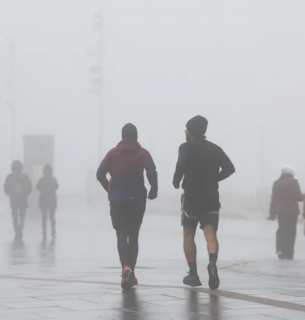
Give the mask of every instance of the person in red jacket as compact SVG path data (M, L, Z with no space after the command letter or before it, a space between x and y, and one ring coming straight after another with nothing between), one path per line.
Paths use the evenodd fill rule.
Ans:
M297 224L298 216L300 213L299 202L304 202L304 196L301 191L298 181L294 178L295 174L294 169L290 166L286 166L282 168L282 172L280 178L274 182L272 193L270 209L270 215L269 219L273 221L277 218L279 226L276 235L276 252L280 259L292 260L294 257L294 248L297 230Z
M114 148L110 150L102 162L97 172L97 179L101 184L107 193L110 203L110 211L113 227L117 232L118 250L122 268L122 281L121 285L124 290L129 289L139 283L134 273L136 265L138 253L138 243L139 233L146 207L146 198L153 200L157 198L158 188L157 174L156 167L150 153L146 150L137 142L138 138L137 128L132 124L126 124L122 130L122 141ZM144 179L144 169L152 190L147 195ZM109 182L107 178L108 173L112 176Z

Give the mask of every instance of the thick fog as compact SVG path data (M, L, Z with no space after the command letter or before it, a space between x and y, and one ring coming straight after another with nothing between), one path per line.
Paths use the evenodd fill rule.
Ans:
M139 129L139 142L151 152L159 172L160 196L173 195L172 178L180 144L184 142L185 125L188 119L198 114L205 116L209 121L207 138L221 146L231 158L237 169L235 176L222 184L222 193L230 194L256 195L259 189L269 188L278 176L282 165L289 164L294 166L301 184L305 182L305 169L303 155L305 103L305 40L303 35L305 26L305 2L301 0L292 2L275 0L265 1L223 1L143 0L82 1L0 0L0 119L1 123L0 146L0 172L1 182L9 171L12 159L23 158L23 134L53 134L55 141L54 164L56 176L60 181L62 194L80 195L86 193L88 169L96 170L99 163L108 150L120 142L122 125L133 122Z

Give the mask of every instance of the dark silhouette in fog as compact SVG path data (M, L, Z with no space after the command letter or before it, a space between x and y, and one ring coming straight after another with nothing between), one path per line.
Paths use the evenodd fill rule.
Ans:
M279 179L274 182L270 208L270 220L274 220L277 218L279 226L276 235L276 252L280 259L285 259L292 260L294 257L294 248L297 230L297 222L300 211L298 202L304 202L304 196L301 191L299 183L294 177L295 173L293 168L289 166L282 167L282 173Z
M59 187L57 179L53 175L53 170L51 165L46 165L43 170L43 177L38 181L37 188L40 192L39 205L42 215L42 222L43 242L47 241L47 221L49 216L51 224L51 229L52 241L55 241L56 235L56 225L55 214L57 207L57 195L56 193Z
M4 186L4 191L8 197L9 195L12 212L13 223L15 234L15 240L21 240L23 236L23 231L25 223L26 214L26 210L28 207L28 197L32 190L32 186L31 182L29 178L23 171L23 164L17 160L12 163L11 167L12 173L7 176Z
M197 273L196 248L195 240L196 230L199 223L203 230L207 243L210 262L208 266L209 278L209 285L211 289L218 289L220 282L216 266L219 248L217 234L219 219L220 202L219 201L219 182L229 177L236 171L231 161L221 148L214 144L206 140L205 134L207 129L208 123L207 119L201 116L197 116L188 121L186 128L186 138L187 142L181 145L179 149L179 156L173 181L174 188L178 189L183 178L182 187L184 191L182 198L182 225L184 229L184 248L185 254L190 270L189 275L183 279L184 284L194 287L202 285Z
M151 200L157 198L158 188L157 174L156 167L152 158L148 151L141 147L141 145L137 142L138 138L137 128L131 124L126 124L122 130L122 141L114 148L110 150L102 162L97 172L97 179L108 193L108 197L110 202L110 209L113 227L117 232L118 248L121 264L123 269L122 274L122 289L129 289L138 283L134 273L138 254L138 241L139 233L146 206L147 192L143 174L145 168L148 180L152 188L147 197ZM106 176L109 172L111 176L110 183Z

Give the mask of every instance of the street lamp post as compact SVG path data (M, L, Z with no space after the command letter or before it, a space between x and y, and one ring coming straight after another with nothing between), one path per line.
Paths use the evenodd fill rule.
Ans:
M11 160L12 162L15 158L15 151L16 135L15 102L15 41L13 36L11 36L7 38L7 45L9 52L9 56L10 62L8 65L10 69L9 70L9 79L7 82L7 86L10 90L9 89L10 94L6 103L9 108L10 108L11 114Z
M98 135L99 133L98 140L98 152L99 160L101 159L103 150L103 114L102 79L102 11L100 8L94 15L94 19L93 28L97 35L97 46L92 54L92 57L94 60L90 69L92 80L92 85L91 92L97 96L98 100Z
M262 125L261 132L261 187L264 188L265 186L265 129Z

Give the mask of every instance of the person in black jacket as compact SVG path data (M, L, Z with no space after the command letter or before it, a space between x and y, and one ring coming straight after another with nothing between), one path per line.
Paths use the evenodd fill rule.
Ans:
M53 170L51 165L47 164L43 170L43 177L38 181L37 188L40 192L39 207L42 213L42 222L43 238L43 242L46 242L47 238L47 225L48 215L50 218L51 226L52 240L54 243L56 236L56 225L55 214L57 207L57 197L56 193L59 187L57 179L53 177Z
M298 215L300 214L299 202L304 202L304 196L301 190L298 180L295 179L295 174L294 169L290 166L283 166L280 178L275 181L273 186L270 207L270 215L269 219L273 221L277 218L279 227L276 233L276 252L278 255L279 259L293 260L294 256L294 249L297 232Z
M17 160L12 163L11 167L12 173L7 176L4 186L5 193L9 196L12 212L13 223L15 234L15 240L21 240L23 236L23 232L25 221L26 214L26 210L28 207L28 203L27 199L32 190L32 185L30 179L23 171L23 164Z
M208 125L208 121L202 116L197 116L188 121L186 128L186 138L187 142L181 145L179 149L179 156L173 181L174 188L178 189L183 178L182 188L185 190L182 196L182 225L184 228L184 248L185 254L190 270L189 275L184 278L184 284L194 287L201 285L200 279L197 273L196 250L196 245L194 240L198 223L201 225L206 239L210 262L208 266L209 278L209 285L211 289L217 289L220 284L217 268L218 248L217 232L218 228L220 204L219 199L218 183L232 175L235 171L233 164L221 148L214 144L206 140L205 135Z
M153 200L157 198L158 190L157 171L153 160L149 152L143 148L138 142L138 137L137 128L131 124L126 124L122 130L122 141L114 148L109 151L99 167L97 173L97 179L101 184L107 193L110 203L110 211L113 227L117 232L118 250L122 268L122 281L121 285L123 289L129 289L139 283L135 276L134 272L136 265L138 253L138 243L139 233L146 207L146 198ZM147 195L144 179L144 169L151 187L150 191ZM112 176L109 182L107 178L108 173Z

